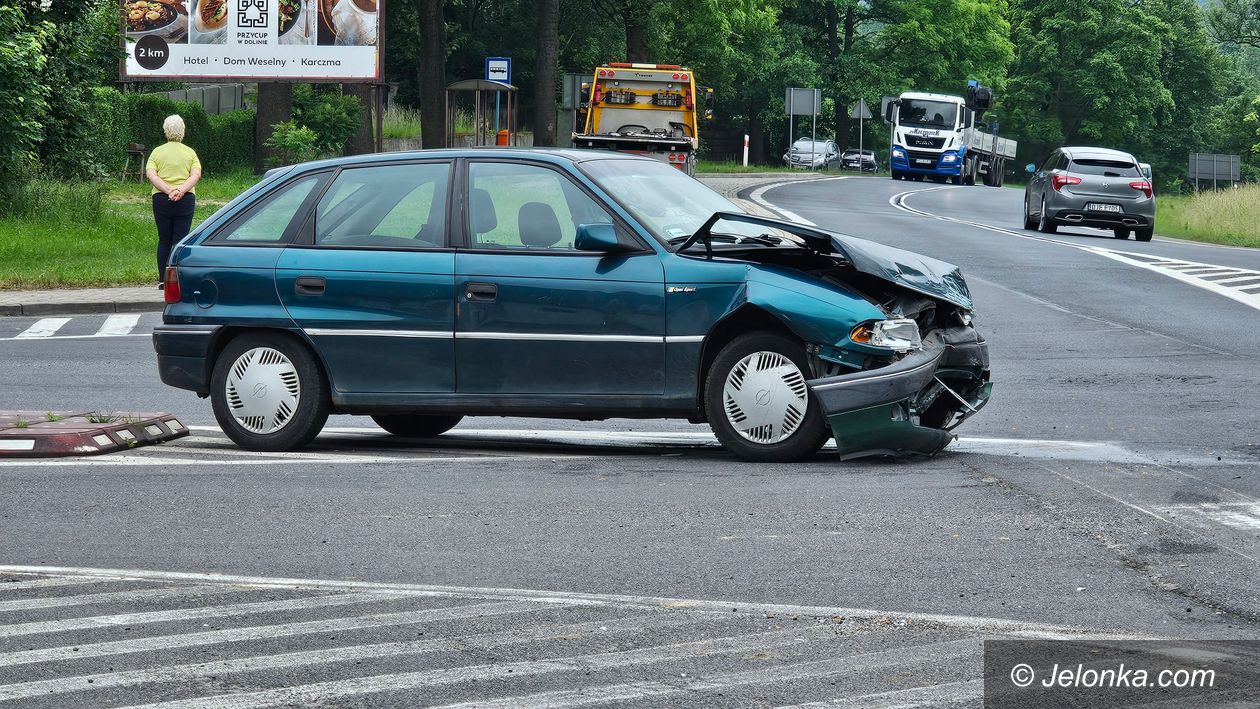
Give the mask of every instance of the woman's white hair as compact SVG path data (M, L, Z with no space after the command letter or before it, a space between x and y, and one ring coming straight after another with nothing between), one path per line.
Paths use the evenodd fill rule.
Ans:
M181 116L176 113L165 118L163 125L163 130L166 137L169 141L182 142L185 135L185 123Z

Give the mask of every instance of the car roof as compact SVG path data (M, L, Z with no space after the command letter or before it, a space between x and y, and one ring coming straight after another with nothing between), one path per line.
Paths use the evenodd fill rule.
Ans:
M1069 159L1088 159L1121 160L1133 162L1137 162L1133 155L1122 151L1107 148L1089 147L1076 147L1066 146L1059 149L1066 154Z
M488 157L540 161L554 163L568 162L573 163L615 159L660 162L650 158L616 151L578 149L502 147L491 146L487 147L448 149L450 148L376 153L334 158L295 165L295 172L299 172L368 163L399 162L421 159L448 158L446 159Z

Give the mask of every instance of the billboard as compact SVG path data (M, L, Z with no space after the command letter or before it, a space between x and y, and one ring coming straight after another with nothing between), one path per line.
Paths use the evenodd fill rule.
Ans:
M382 69L379 50L383 16L382 0L119 0L126 55L121 68L121 81L163 80L168 81L239 80L248 81L380 81Z

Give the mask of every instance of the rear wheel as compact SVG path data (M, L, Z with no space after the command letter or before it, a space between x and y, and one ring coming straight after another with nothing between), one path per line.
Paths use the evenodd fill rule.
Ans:
M1153 236L1153 227L1135 230L1136 241L1148 242L1152 240Z
M246 333L229 342L214 364L211 381L211 402L216 419L224 433L241 448L260 451L287 451L303 447L316 437L325 424L331 408L328 386L319 363L312 352L296 339L281 333Z
M1122 240L1127 240L1130 235L1130 230L1122 228L1114 228L1113 230L1114 238Z
M1041 201L1041 210L1038 222L1038 230L1044 233L1053 234L1057 232L1057 226L1048 215L1044 197Z
M963 184L963 177L961 174L956 176L951 176L949 179L952 185L959 185Z
M375 415L371 417L376 424L388 432L396 436L425 438L438 436L446 432L455 426L462 420L463 416L457 415L420 415L401 414L397 415Z
M704 401L710 424L719 441L729 450L745 460L764 462L793 462L815 454L831 435L820 406L806 386L808 367L802 345L778 334L759 332L740 336L725 346L716 357L706 376Z

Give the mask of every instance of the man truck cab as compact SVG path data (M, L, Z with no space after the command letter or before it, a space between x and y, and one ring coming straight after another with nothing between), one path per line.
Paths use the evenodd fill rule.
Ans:
M982 131L988 126L979 120L991 101L991 92L985 87L971 86L967 100L959 96L922 92L905 92L887 104L885 118L892 125L891 172L893 179L922 180L925 176L940 182L949 180L956 184L975 184L978 179L985 185L998 186L1002 185L1005 162L1015 156L1016 142Z

